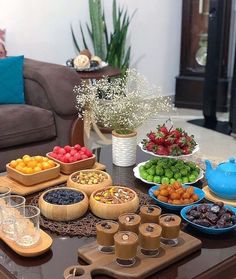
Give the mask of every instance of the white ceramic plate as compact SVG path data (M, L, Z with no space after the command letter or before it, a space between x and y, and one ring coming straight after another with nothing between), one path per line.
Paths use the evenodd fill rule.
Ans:
M133 169L134 175L135 177L139 179L145 183L152 185L161 185L153 182L149 182L142 178L139 173L139 167L143 165L149 161L147 161L145 162L140 163ZM198 167L200 170L200 172L196 180L192 182L182 184L185 185L190 185L195 183L204 177L204 172L198 165Z
M95 71L103 68L109 65L107 64L109 63L102 61L101 64L96 67L92 67L88 68L76 69L75 67L76 71L80 72L83 71L87 71L87 72L91 71Z
M174 158L181 158L190 156L197 152L200 149L198 143L195 147L192 152L192 153L186 155L170 156L172 155L168 156L155 154L156 153L148 151L144 149L143 150L143 145L144 144L140 143L138 145L141 149L144 152L153 156L157 157Z

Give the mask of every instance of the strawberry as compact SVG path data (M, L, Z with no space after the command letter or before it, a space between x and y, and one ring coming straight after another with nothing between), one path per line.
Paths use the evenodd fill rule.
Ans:
M173 135L176 139L180 138L181 134L181 133L178 128L177 129L170 131L169 135Z
M168 135L165 139L164 144L165 146L169 146L173 144L174 144L175 140L176 139L174 135Z
M147 137L153 142L155 142L155 137L156 137L154 132L151 131L151 132L147 134Z
M155 134L155 138L154 142L159 145L163 145L165 140L165 134L161 132L159 132Z
M158 132L162 132L163 134L168 135L168 134L169 133L167 128L164 123L161 127L159 124L157 128Z
M154 152L158 155L162 155L167 156L169 155L169 153L168 149L164 146L162 145L158 145L156 151Z
M157 147L155 143L154 142L150 142L146 145L146 149L151 152L155 151L156 147Z
M191 151L188 146L186 146L182 148L182 154L186 155L191 153Z
M169 146L168 145L168 150L170 154L170 155L175 156L181 155L182 153L181 149L177 144L173 144Z
M181 137L176 139L175 142L178 146L182 147L186 146L187 142L187 141L186 137L182 136Z

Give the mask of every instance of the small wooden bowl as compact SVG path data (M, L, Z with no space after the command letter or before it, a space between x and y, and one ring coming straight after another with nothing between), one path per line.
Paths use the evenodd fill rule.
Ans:
M93 156L89 158L71 163L64 163L50 156L48 152L46 155L49 159L50 159L60 164L60 171L65 174L72 174L72 173L80 170L89 169L95 164L96 160L96 157L93 153Z
M10 164L8 164L6 165L7 175L11 178L19 182L23 185L26 186L30 186L44 182L50 180L54 179L60 175L60 166L59 164L55 162L56 166L52 168L35 173L31 174L25 174L11 167Z
M139 199L135 191L127 187L117 186L111 186L113 187L117 187L128 190L134 193L134 198L130 201L124 203L118 204L107 204L97 201L94 197L100 189L93 192L90 197L90 208L94 215L95 215L103 219L110 219L114 220L118 219L119 216L124 213L135 213L137 210L139 206ZM104 190L107 188L111 188L109 187L105 187Z
M39 201L39 206L42 215L51 220L60 221L68 221L76 219L84 215L88 209L89 203L87 195L83 192L79 190L73 188L63 187L56 187L58 188L53 188L46 191L40 196ZM47 193L51 191L57 190L58 189L64 189L68 190L69 189L80 192L84 194L84 199L77 203L66 205L62 205L52 204L45 201L44 196Z
M112 180L111 176L107 173L103 171L91 169L81 171L84 173L85 172L92 172L101 173L106 176L106 179L102 182L95 184L81 184L73 181L72 178L73 176L77 175L80 171L74 173L70 175L67 181L67 186L70 187L75 188L84 192L90 197L91 194L96 190L98 190L108 186L112 185Z

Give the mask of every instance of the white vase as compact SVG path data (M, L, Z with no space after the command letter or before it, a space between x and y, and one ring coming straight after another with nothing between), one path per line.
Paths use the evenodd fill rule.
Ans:
M134 165L136 163L136 159L137 139L137 132L133 132L129 134L119 134L114 131L112 131L112 148L113 164L118 165L116 166L126 167Z

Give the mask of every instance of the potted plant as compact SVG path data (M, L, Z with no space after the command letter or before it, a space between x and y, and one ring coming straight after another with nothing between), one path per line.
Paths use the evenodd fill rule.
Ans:
M85 81L82 81L80 86L75 86L74 93L76 93L77 107L79 111L78 115L82 118L89 113L91 121L96 122L94 123L102 122L105 127L113 129L112 138L113 164L120 166L130 166L136 163L136 159L137 133L136 128L140 126L144 121L162 111L169 111L172 107L168 98L163 96L157 95L157 88L153 87L147 80L146 78L135 70L130 70L128 69L123 77L114 79L110 81L108 78L104 78L97 81L96 84L89 84Z

